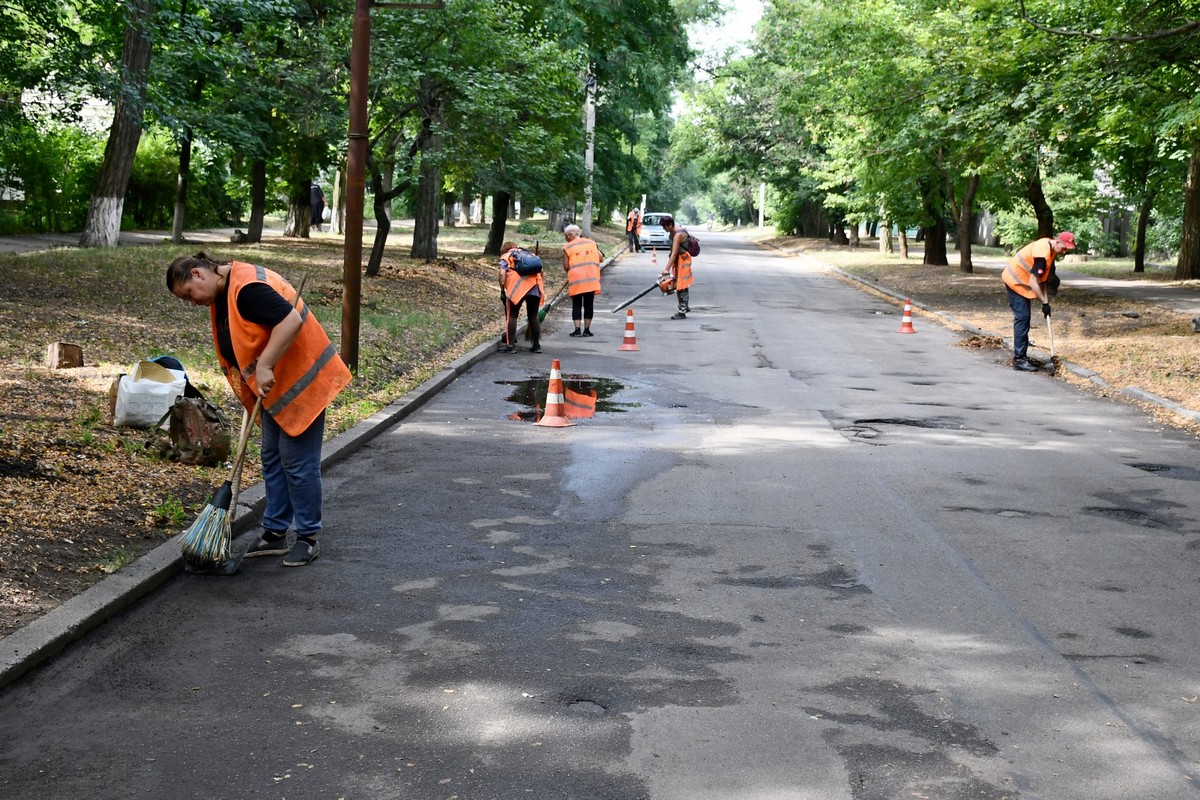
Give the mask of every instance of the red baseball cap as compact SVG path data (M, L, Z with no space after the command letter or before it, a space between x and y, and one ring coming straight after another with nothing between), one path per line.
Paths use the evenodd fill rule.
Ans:
M1056 239L1068 248L1072 250L1076 248L1075 235L1069 231L1062 231L1057 235Z

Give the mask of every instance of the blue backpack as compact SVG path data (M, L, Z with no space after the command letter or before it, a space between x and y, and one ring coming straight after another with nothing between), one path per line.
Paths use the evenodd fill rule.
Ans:
M522 248L517 248L511 252L515 271L522 277L536 275L542 271L542 261L540 257Z

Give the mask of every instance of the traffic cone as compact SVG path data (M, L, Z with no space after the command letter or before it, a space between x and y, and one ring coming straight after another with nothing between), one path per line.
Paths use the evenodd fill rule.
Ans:
M538 426L551 427L565 427L575 425L566 417L565 408L564 390L559 359L553 359L548 386L545 415L533 424Z
M657 250L653 248L651 249L652 259L652 265L657 271Z
M896 332L904 334L913 334L917 333L912 324L911 307L911 300L906 298L904 307L901 328Z
M627 313L626 325L623 343L618 347L619 351L639 351L640 349L636 341L634 322L633 315L633 310L629 309Z

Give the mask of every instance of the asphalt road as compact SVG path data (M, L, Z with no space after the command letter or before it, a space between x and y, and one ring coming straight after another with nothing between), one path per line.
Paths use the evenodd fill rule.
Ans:
M1126 406L1081 393L1044 375L1016 373L1002 364L1008 353L955 347L955 334L917 318L917 335L901 335L898 310L800 261L706 232L688 320L669 321L674 301L652 293L634 305L638 352L618 352L627 317L606 310L650 284L658 270L647 253L623 259L607 271L592 339L570 339L561 307L550 316L543 354L494 355L327 475L324 556L305 569L282 569L276 560L248 562L234 578L184 576L0 694L0 798L278 798L784 800L1185 798L1198 795L1200 644L1195 636L1200 529L1194 509L1195 442ZM608 409L567 429L548 429L509 416L526 409L510 400L528 378L544 379L557 358L565 375L606 379Z

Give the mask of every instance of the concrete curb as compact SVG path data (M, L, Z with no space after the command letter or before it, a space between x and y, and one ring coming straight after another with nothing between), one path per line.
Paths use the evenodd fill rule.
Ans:
M0 690L52 658L99 626L126 610L183 572L182 532L148 553L0 641ZM322 452L323 470L351 456L375 438L414 412L476 364L496 352L495 343L490 341L476 347L390 405L325 443ZM262 483L244 489L239 496L233 528L235 541L255 527L265 504L265 489ZM601 265L602 271L628 248L622 244ZM562 296L548 305L551 309L561 301Z

